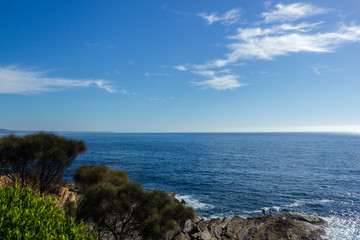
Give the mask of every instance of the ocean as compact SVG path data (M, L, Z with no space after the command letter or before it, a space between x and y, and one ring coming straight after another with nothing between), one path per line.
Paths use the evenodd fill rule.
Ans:
M328 239L360 239L360 134L300 133L159 133L135 134L113 133L57 133L66 137L85 140L89 151L76 159L66 174L67 179L71 180L71 176L79 165L89 164L106 165L111 168L124 170L128 173L131 180L141 183L147 189L157 189L176 193L177 199L183 199L196 210L197 214L205 218L241 216L246 217L260 215L263 208L272 210L274 215L290 211L299 212L322 217L330 223L326 230Z

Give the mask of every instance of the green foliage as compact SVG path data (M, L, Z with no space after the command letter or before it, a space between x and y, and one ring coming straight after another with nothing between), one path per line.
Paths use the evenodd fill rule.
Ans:
M27 186L40 191L42 193L46 191L53 184L61 181L64 170L72 164L77 155L86 151L86 147L83 141L69 140L51 133L40 132L35 134L31 134L20 137L13 135L6 136L0 139L0 174L6 174L13 182L18 181L21 188Z
M127 182L128 180L128 176L126 172L118 170L119 171L112 170L107 167L108 166L87 165L83 165L78 168L74 176L75 181L80 184L83 188L99 183L103 183L108 184L115 186L120 186Z
M5 186L0 189L0 239L7 240L15 240L20 239L24 240L49 239L60 239L67 240L86 239L88 240L97 239L94 234L90 234L88 228L83 223L75 224L73 219L67 219L56 205L57 201L40 195L40 197L28 188L20 188L17 184L12 186Z
M87 221L90 220L98 226L99 236L104 235L109 239L109 234L113 235L113 239L147 239L152 240L165 239L168 234L175 236L181 226L182 227L187 219L192 219L196 216L193 209L174 199L166 192L155 190L151 192L146 191L141 185L127 180L127 176L121 171L113 171L103 166L93 166L81 166L77 171L75 179L85 185L82 202L78 210L78 217Z

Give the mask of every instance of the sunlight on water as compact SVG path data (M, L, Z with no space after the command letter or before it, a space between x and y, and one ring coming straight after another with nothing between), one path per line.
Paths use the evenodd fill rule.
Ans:
M326 235L330 240L334 239L335 240L359 240L360 238L360 218L354 219L337 217L333 216L324 218L328 223L329 225L326 229Z

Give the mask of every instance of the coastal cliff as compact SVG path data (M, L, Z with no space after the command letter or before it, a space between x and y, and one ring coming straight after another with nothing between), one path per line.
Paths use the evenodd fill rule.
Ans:
M208 220L198 217L193 222L189 220L187 221L177 236L167 240L248 240L252 239L261 240L325 240L325 233L324 229L327 225L326 221L318 217L297 213L288 212L288 213L270 216L258 216L246 219L235 215L233 218L216 218ZM57 195L60 196L60 201L62 204L68 201L76 201L76 195L73 183L64 182L61 187L57 189ZM174 197L174 192L169 194Z
M172 235L166 240L256 240L325 240L325 231L324 229L328 224L321 218L298 213L287 212L287 213L270 216L258 216L250 218L244 218L237 216L230 218L216 218L208 220L198 217L193 221L188 220L176 236ZM75 204L78 198L78 190L73 182L64 182L53 187L50 194L51 195L59 197L59 204L61 208L68 202ZM175 194L169 194L173 196ZM0 180L5 180L1 178Z

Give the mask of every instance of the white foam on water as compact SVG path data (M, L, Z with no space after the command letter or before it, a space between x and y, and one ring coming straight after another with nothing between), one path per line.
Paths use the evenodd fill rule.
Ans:
M321 199L323 200L319 200L319 202L324 203L330 203L334 202L334 200L326 199Z
M207 217L202 217L207 220L219 218L221 219L225 217L229 219L231 219L235 216L237 216L241 217L245 219L253 216L248 215L234 214L236 215L232 214L228 214L230 213L225 214L224 212L224 214L218 213L220 214L214 214Z
M332 216L328 217L323 217L323 219L327 221L329 225L328 226L325 230L326 232L326 237L331 240L360 240L360 220L359 216L357 219L344 218L336 216Z
M278 206L273 206L271 207L266 207L262 208L266 211L266 214L269 210L270 208L272 211L281 212L282 208Z
M281 207L275 206L271 207L276 210L274 211L280 212L281 211Z
M284 206L284 208L294 208L305 205L305 202L304 201L296 200L294 203L290 204Z
M214 207L213 205L205 203L203 203L198 200L192 195L184 195L176 194L175 197L177 199L180 201L183 200L186 202L186 205L190 206L196 210L204 210L213 209Z
M207 220L220 218L221 219L225 217L230 218L232 218L230 216L226 216L221 214L217 214L213 215L208 216L210 217L205 217L203 218Z
M244 213L252 215L250 214L262 214L262 210L256 210L252 211L243 211Z

